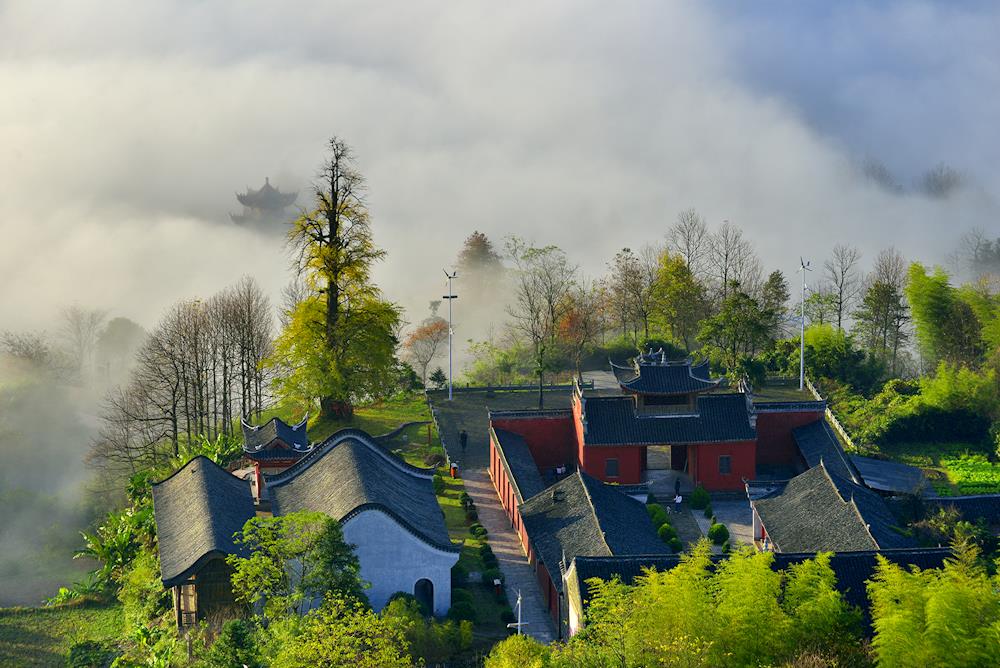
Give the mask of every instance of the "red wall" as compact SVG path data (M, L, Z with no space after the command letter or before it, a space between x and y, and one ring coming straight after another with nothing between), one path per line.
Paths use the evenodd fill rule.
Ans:
M740 490L744 489L743 479L754 479L756 475L756 441L735 442L688 445L689 473L696 484L701 484L706 490L717 491ZM726 475L719 474L719 459L720 455L729 455L731 459L731 473Z
M792 435L792 430L824 418L824 411L799 411L795 412L758 412L756 426L758 436L757 441L757 465L774 465L797 466L800 461L800 453Z
M518 508L518 501L502 463L492 434L491 432L490 449L490 460L489 473L511 527L518 533L525 554L531 558L529 542Z
M637 484L642 482L643 454L645 446L586 446L582 451L582 461L580 465L583 470L595 478L608 482L615 482L625 484ZM618 459L619 465L619 477L607 477L605 473L607 459Z
M573 419L569 416L562 417L538 417L496 418L491 421L492 427L504 429L519 434L525 439L537 467L542 471L546 469L569 464L573 461L573 452L576 440Z

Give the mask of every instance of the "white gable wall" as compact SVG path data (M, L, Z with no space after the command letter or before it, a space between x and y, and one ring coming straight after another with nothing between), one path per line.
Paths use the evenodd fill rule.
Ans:
M394 518L378 509L366 509L343 523L343 532L346 542L354 545L360 563L361 579L371 585L366 593L374 610L381 610L393 594L400 591L413 595L416 582L421 579L431 580L434 588L434 615L444 616L448 611L451 603L451 568L459 559L458 553L445 551L432 547L399 524Z

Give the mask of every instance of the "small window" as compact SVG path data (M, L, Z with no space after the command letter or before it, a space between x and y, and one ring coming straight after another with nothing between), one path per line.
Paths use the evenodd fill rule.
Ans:
M727 455L719 456L719 473L724 475L731 474L731 456Z
M606 460L605 467L605 477L619 477L619 460L615 458L611 458Z

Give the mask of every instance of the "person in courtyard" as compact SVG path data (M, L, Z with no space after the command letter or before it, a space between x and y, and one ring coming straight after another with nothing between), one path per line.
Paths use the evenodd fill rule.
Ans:
M674 498L674 504L675 512L678 513L681 511L682 497L678 492Z
M465 429L462 429L459 435L460 447L463 456L466 450L468 439L468 435Z
M680 491L681 483L679 476L678 475L675 479L674 487L675 491L675 496L676 496L680 495Z

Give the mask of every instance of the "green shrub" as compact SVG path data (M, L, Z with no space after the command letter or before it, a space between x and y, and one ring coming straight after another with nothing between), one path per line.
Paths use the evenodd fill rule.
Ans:
M471 525L469 530L471 535L477 539L481 540L485 540L488 535L488 531L478 522Z
M728 553L731 551L731 547L730 540L726 539L728 540L724 541L721 547L723 553Z
M446 488L446 483L441 475L435 474L433 477L433 488L436 495L442 495Z
M442 466L446 463L446 458L440 453L430 453L424 457L424 464L429 467L434 468Z
M73 643L66 654L66 665L70 668L103 668L110 665L118 654L117 648L105 641L87 640Z
M714 512L710 504L705 508L704 513L705 518L710 519L714 516Z
M465 491L463 491L460 497L460 501L463 506L467 509L474 508L475 504L471 496Z
M647 506L652 505L659 505L658 498L651 492L647 494Z
M661 540L666 543L670 543L671 539L677 538L677 534L675 529L671 525L667 524L662 524L659 528L657 532Z
M251 622L244 620L229 620L223 626L221 632L209 650L204 660L204 665L208 668L227 668L231 666L246 666L250 668L258 668L263 665L258 647L255 627Z
M654 527L658 528L662 525L668 522L668 516L666 511L660 504L651 504L647 506L647 511L654 526Z
M464 620L472 622L476 622L476 611L474 605L470 602L462 601L457 603L453 603L448 613L448 618L453 620L460 621Z
M495 559L495 556L491 547L488 543L484 543L484 544L480 546L478 552L480 557L484 562L489 559Z
M678 537L673 537L669 542L669 546L674 553L680 553L683 549L683 545L681 541Z
M501 570L497 568L490 568L482 572L482 579L484 584L492 589L494 580L499 579L502 584L505 580L504 576Z
M453 588L465 586L468 582L469 573L467 568L459 562L452 567L451 574Z
M478 516L478 512L473 508L467 508L465 515L467 521L474 523L478 522L479 517Z
M471 604L474 604L474 598L472 592L466 589L458 589L452 591L452 605L463 602Z
M690 497L690 504L692 508L699 510L705 509L710 503L710 494L699 484L693 491Z
M715 545L721 545L729 539L729 532L726 526L720 523L713 523L708 532L708 537Z

